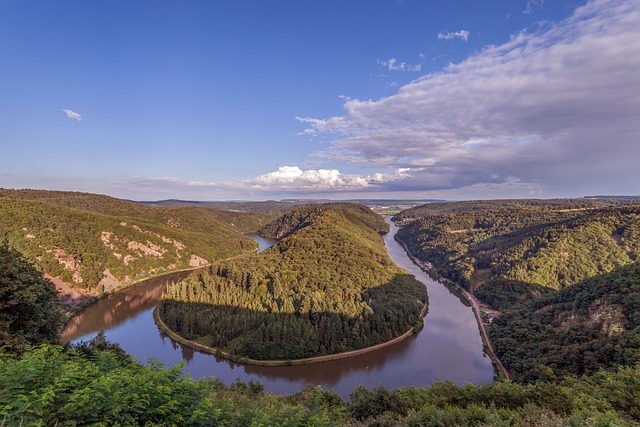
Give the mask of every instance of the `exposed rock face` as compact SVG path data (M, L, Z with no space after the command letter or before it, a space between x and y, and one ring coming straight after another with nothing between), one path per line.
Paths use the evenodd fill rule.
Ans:
M103 277L98 284L103 287L102 288L104 292L109 292L116 288L122 284L116 277L112 275L109 269L105 269L103 273Z
M209 264L208 261L196 255L192 255L190 259L189 264L191 267L200 267L205 266Z
M627 320L622 311L622 307L618 304L612 304L606 297L597 300L590 304L586 313L580 312L574 309L570 314L563 318L558 319L560 322L558 329L568 329L576 326L580 324L585 324L589 326L598 328L603 335L609 337L619 336L624 330L624 325Z

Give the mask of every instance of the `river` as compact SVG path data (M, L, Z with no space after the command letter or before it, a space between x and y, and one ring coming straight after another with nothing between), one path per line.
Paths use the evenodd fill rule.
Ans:
M241 365L190 349L172 340L159 331L153 320L152 311L159 301L166 284L184 278L188 272L176 273L148 280L100 301L84 310L69 323L63 334L63 340L74 342L89 340L103 330L107 339L120 345L123 349L143 362L153 359L160 361L166 366L173 366L183 360L187 361L184 372L195 378L213 376L229 384L238 379L245 381L253 380L263 383L266 390L281 394L298 392L307 384L320 385L324 388L334 390L345 399L358 384L371 388L382 384L390 389L406 386L427 386L439 380L449 380L461 385L466 383L481 384L492 382L494 373L490 358L484 354L482 342L473 312L468 303L451 292L443 285L432 280L410 260L399 243L394 240L397 227L388 220L392 231L383 237L389 254L396 264L413 275L427 286L429 297L429 309L423 330L401 342L366 354L346 359L318 364L281 367L264 367ZM270 246L272 242L259 237L260 251Z

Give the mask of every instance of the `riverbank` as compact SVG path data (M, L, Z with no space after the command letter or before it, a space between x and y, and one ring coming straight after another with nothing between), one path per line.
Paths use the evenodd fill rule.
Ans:
M259 360L231 354L223 351L194 341L188 340L172 330L163 322L158 313L158 306L153 311L153 318L159 328L168 336L175 341L193 349L241 364L272 367L283 366L306 365L340 360L361 355L367 353L395 344L407 338L415 333L415 327L412 327L403 334L391 340L371 346L360 349L334 354L301 359L281 360ZM426 303L421 310L420 316L424 318L428 310L428 303Z
M510 380L509 373L495 353L480 314L480 308L478 302L472 294L457 284L446 279L440 279L439 282L445 286L464 296L471 306L481 335L485 351L490 357L496 373L500 379ZM412 262L428 275L429 273L429 268L425 267L422 262L415 257L403 242L394 237L395 240L401 245Z

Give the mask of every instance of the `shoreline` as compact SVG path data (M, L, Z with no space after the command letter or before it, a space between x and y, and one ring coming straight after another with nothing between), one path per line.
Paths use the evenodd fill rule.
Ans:
M314 364L344 359L357 356L377 350L397 343L405 339L414 334L415 325L401 335L388 341L383 342L372 346L345 352L300 359L272 360L260 360L231 354L215 348L186 339L169 328L160 317L158 313L158 305L153 311L153 319L161 331L174 340L193 349L241 364L259 366L275 367ZM427 314L429 303L426 302L421 310L420 317L424 318Z
M485 351L491 359L497 376L501 379L510 380L510 375L495 353L488 335L481 319L479 307L475 297L459 285L447 279L442 279L438 280L433 280L449 288L462 293L469 303L471 305L482 340ZM428 271L421 264L419 260L415 257L404 243L394 237L397 242L401 244L406 253L414 264L420 268L424 273L428 275Z
M152 275L125 285L117 286L112 292L104 293L98 296L91 296L84 304L76 306L74 311L65 311L66 318L61 330L64 331L71 320L95 304L105 299L138 285L150 280L160 278L174 274L186 272L192 272L210 265L209 263L208 265L177 270L156 275Z

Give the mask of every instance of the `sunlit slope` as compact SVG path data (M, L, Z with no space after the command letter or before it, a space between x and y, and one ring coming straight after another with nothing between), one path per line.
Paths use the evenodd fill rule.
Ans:
M0 232L12 246L18 249L48 275L60 278L71 286L100 293L145 277L169 271L198 266L216 260L256 249L257 245L242 232L257 230L265 220L261 215L193 208L162 209L144 206L131 202L94 194L40 191L17 191L1 190L0 195Z
M169 288L159 312L170 328L186 337L232 353L258 359L294 359L341 352L364 347L394 338L421 322L420 311L426 300L426 291L423 285L394 265L388 255L380 234L388 229L382 218L361 205L334 204L298 208L266 227L274 235L282 237L275 246L264 252L215 264L208 273L199 273Z
M492 207L476 209L470 201L465 210L445 213L434 213L424 209L401 215L397 218L405 225L397 235L419 259L432 263L438 273L459 283L475 293L479 298L497 307L505 307L518 300L524 300L547 290L558 290L578 283L583 280L631 263L640 256L640 204L601 207L576 205L571 199L566 205L542 206L515 206L500 207L495 200Z

